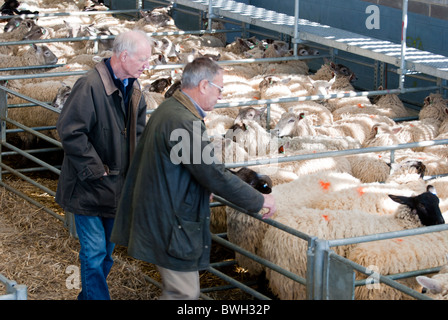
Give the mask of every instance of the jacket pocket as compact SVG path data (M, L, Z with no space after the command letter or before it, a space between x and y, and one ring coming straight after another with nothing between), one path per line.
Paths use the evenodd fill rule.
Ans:
M195 222L187 221L183 219L178 216L176 216L178 224L173 226L172 232L168 249L168 254L176 258L183 260L193 260L198 258L202 255L203 245L202 222Z

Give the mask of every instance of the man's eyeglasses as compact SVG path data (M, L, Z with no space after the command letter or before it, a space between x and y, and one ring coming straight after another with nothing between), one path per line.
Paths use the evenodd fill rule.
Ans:
M207 80L209 84L210 84L218 89L220 94L222 93L223 89L223 87L221 87L215 84L211 81Z

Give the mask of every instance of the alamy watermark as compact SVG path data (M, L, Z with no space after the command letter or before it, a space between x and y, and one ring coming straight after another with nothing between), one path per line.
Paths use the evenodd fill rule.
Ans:
M366 7L365 13L370 15L366 18L365 24L366 28L370 30L375 29L380 29L380 10L378 6L374 5L370 5Z
M218 134L214 135L202 129L202 121L194 121L192 132L183 128L173 130L170 136L170 141L177 142L172 148L170 154L170 159L173 164L220 164L230 162L243 162L250 159L259 158L259 159L268 157L272 159L270 163L274 169L277 159L279 151L278 140L274 137L270 137L249 126L242 126L234 130L228 130L224 137ZM211 140L210 135L214 137Z
M74 265L70 265L66 267L65 273L70 274L66 279L66 288L70 290L73 289L80 289L80 268Z

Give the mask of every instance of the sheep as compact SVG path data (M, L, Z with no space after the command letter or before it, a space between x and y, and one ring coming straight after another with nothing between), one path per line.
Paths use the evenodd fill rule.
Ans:
M360 154L348 156L347 159L349 161L352 171L352 175L357 178L364 183L379 182L383 182L387 180L390 174L391 169L389 163L385 161L382 157L382 155L378 155L373 153L368 153L364 154Z
M347 256L348 259L360 265L364 266L381 275L387 275L410 272L436 267L446 263L446 258L448 233L445 231L442 232L430 233L419 235L357 244L350 252ZM380 300L378 299L397 300L411 299L411 297L398 290L383 284L377 283L370 287L359 286L355 290L355 294L358 299ZM419 286L414 277L397 281L412 289L418 290ZM367 277L364 274L359 274L358 279L363 279Z
M298 151L302 150L306 150L311 153L311 152L326 151L334 151L352 149L356 149L360 148L360 144L357 141L350 137L332 137L321 135L316 135L314 136L305 136L287 137L283 137L279 139L278 143L281 149L281 152L285 155L295 155Z
M406 109L401 101L396 94L388 94L376 96L370 99L365 96L334 99L328 100L326 106L333 112L334 120L340 119L341 115L346 113L351 114L360 114L358 113L366 114L387 116L392 119L405 117L409 116L409 112ZM378 90L382 90L381 86Z
M334 123L333 120L333 116L331 112L327 108L321 104L313 101L302 101L304 102L291 103L287 111L288 112L292 112L296 114L304 113L306 117L309 117L312 121L314 126L330 125Z
M224 135L234 124L234 119L224 114L216 113L212 111L213 112L208 112L208 113L204 120L207 130L208 135L211 136L220 135Z
M271 138L271 134L269 133L256 122L249 120L245 120L237 124L235 124L226 132L225 137L230 139L236 142L246 150L250 157L256 157L269 155L269 154L278 152L277 140Z
M22 19L20 20L15 20L14 24L16 27L12 30L9 32L5 32L1 34L0 35L0 40L5 41L14 41L21 40L25 35L28 32L34 27L36 26L36 22L32 19Z
M424 99L424 104L418 115L420 120L427 118L433 118L442 121L448 119L448 108L446 100L442 98L441 94L432 93Z
M371 97L371 102L381 108L386 108L391 110L393 115L391 118L398 118L405 117L409 116L409 112L405 107L403 103L399 98L397 94L387 94L383 95L375 96ZM382 86L381 86L377 89L379 90L383 90Z
M416 279L419 284L426 290L425 294L429 297L433 299L440 300L448 300L448 266L446 263L435 276L434 274L431 278L426 276L417 276ZM448 255L446 258L448 259Z
M437 155L443 157L448 158L448 144L440 144L442 145L430 146L424 147L421 151L425 153ZM443 140L448 139L448 132L442 132L444 133L440 133L433 139L436 140Z
M369 138L369 134L372 130L371 128L377 124L378 126L386 124L381 123L385 118L364 116L348 117L335 121L331 124L315 125L313 119L315 115L307 116L306 113L300 111L296 112L283 113L281 118L276 125L275 130L279 136L283 136L324 135L334 137L350 137L362 144Z
M136 22L136 28L140 28L149 25L153 26L155 28L162 28L168 26L174 26L175 24L174 20L171 16L172 11L173 7L172 5L165 7L158 7L148 11L144 11L140 10L140 15L141 13L142 18Z
M267 194L271 193L273 184L271 178L266 175L257 173L257 172L247 167L243 167L236 171L232 170L228 170L253 187L255 189L264 194ZM210 231L213 233L221 233L226 231L227 222L226 213L226 206L220 206L211 208L210 223Z
M58 59L54 54L48 47L44 45L40 46L34 44L26 51L18 56L13 56L0 54L0 68L14 67L18 67L40 65L53 65L57 63ZM8 71L7 74L34 73L39 73L43 69L30 69L28 70L12 71ZM6 74L4 71L2 74Z
M26 84L20 88L20 93L36 100L50 104L56 108L62 109L64 102L75 81L67 79L66 83L53 80L47 80L36 83ZM8 108L8 117L28 127L36 127L55 126L60 113L58 113L40 106L30 107ZM17 134L18 139L26 150L39 140L35 135L24 131ZM9 104L31 103L28 101L20 98L16 96L7 99ZM41 132L59 141L59 137L56 130L46 130ZM7 124L8 129L13 125Z
M62 110L63 107L67 99L71 92L72 86L62 82L62 84L59 88L57 92L55 97L52 102L52 106L60 110Z
M246 39L237 37L232 43L226 45L226 50L237 54L243 54L248 51L256 47L261 42L254 36Z
M289 183L274 187L272 192L278 204L275 220L290 227L309 235L328 240L332 239L352 237L391 231L395 231L416 228L426 225L432 225L444 223L438 204L438 197L430 192L430 186L426 192L415 196L408 197L402 196L390 195L390 198L400 204L395 214L382 216L353 209L346 210L316 209L305 207L292 196L290 190L297 190L297 186L303 186L297 179ZM261 256L278 265L294 273L303 276L307 266L306 259L307 246L305 241L286 233L282 232L273 227L269 227L264 235L261 248L259 250ZM265 272L271 289L280 299L301 299L305 297L303 287L269 269ZM354 246L335 247L335 252L343 256L348 256ZM400 261L400 256L395 258ZM391 260L390 264L397 261Z
M379 145L388 145L400 143L410 143L414 142L434 140L438 134L441 123L440 121L432 118L424 118L426 119L405 122L398 126L392 127L388 127L385 125L374 126L372 129L372 135L365 144L365 147ZM384 138L381 142L378 136L378 131L374 136L375 130L380 129L384 131L381 137ZM424 147L417 147L412 149L415 151L422 151Z
M45 34L46 30L40 26L36 25L35 21L31 19L24 19L18 22L17 21L18 26L10 32L5 32L2 34L0 34L0 42L6 42L26 40L35 40L41 38ZM13 54L17 54L21 46L15 45L9 46L0 46L0 54L7 54L11 55Z
M307 185L306 190L301 189L301 193L296 195L297 204L315 209L348 210L358 210L372 214L391 215L397 208L397 204L389 199L388 194L392 193L407 196L411 196L417 193L423 193L426 189L426 183L420 176L418 172L419 165L412 166L412 162L399 163L400 170L395 170L392 177L388 176L387 183L363 183L348 172L332 172L324 171L306 175L299 176L295 183L298 185ZM407 179L403 179L400 173L405 170ZM408 172L417 172L412 174Z
M36 25L31 28L31 30L26 33L22 38L18 39L1 40L2 42L5 41L11 41L24 40L22 41L29 40L36 40L42 38L46 31L45 29L41 27ZM10 45L12 46L6 45L8 46L0 46L0 54L11 55L17 55L24 48L26 48L26 46L18 45Z
M351 80L357 79L354 73L354 72L350 70L347 66L341 64L337 64L331 61L329 61L325 59L325 62L321 67L314 75L310 75L310 77L314 80L325 80L329 81L330 80L336 75L347 77Z
M224 47L227 45L227 37L226 33L218 33L210 34L206 33L203 35L212 36L216 38L221 42L223 48ZM224 30L226 29L224 23L219 21L212 21L211 29L214 30ZM205 29L208 29L208 19L203 19Z
M17 17L12 18L8 20L4 27L4 33L9 32L15 29L21 25L21 22L25 19L17 15Z
M315 136L316 132L313 125L313 120L309 117L305 116L305 113L301 112L297 114L297 113L290 111L282 114L281 118L276 125L274 131L279 137L283 137L290 136L288 137L305 136Z
M400 137L396 135L401 129L400 127L392 127L383 123L379 123L372 126L369 136L365 140L362 145L363 148L371 147L380 146L394 145L404 143L404 141L400 139Z
M153 110L157 108L165 99L164 95L163 94L158 92L150 91L148 87L145 87L142 91L147 107L147 110ZM146 120L148 121L151 114L147 114L147 116Z

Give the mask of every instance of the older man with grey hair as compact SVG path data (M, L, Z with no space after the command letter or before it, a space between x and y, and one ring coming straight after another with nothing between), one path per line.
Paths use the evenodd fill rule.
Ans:
M77 235L81 246L80 253L82 290L77 299L101 300L110 298L106 279L113 263L111 255L115 245L109 240L120 195L127 171L139 137L143 131L146 121L146 105L140 85L137 79L148 65L152 52L153 41L142 31L130 31L117 36L114 41L112 57L99 62L93 70L77 80L63 108L57 123L57 128L64 151L64 158L56 194L56 201L64 210L67 217L74 217Z
M218 195L249 211L255 213L266 207L265 219L271 217L275 211L275 203L272 195L262 194L230 172L220 161L209 161L213 156L203 120L207 111L211 111L222 94L223 86L223 69L209 58L201 57L186 65L183 71L181 90L176 91L173 96L165 100L152 114L138 145L128 173L118 209L111 240L120 245L128 246L128 253L135 258L155 264L162 275L163 290L161 299L198 299L200 291L198 271L208 268L210 261L211 237L209 228L210 216L209 202L211 193Z

